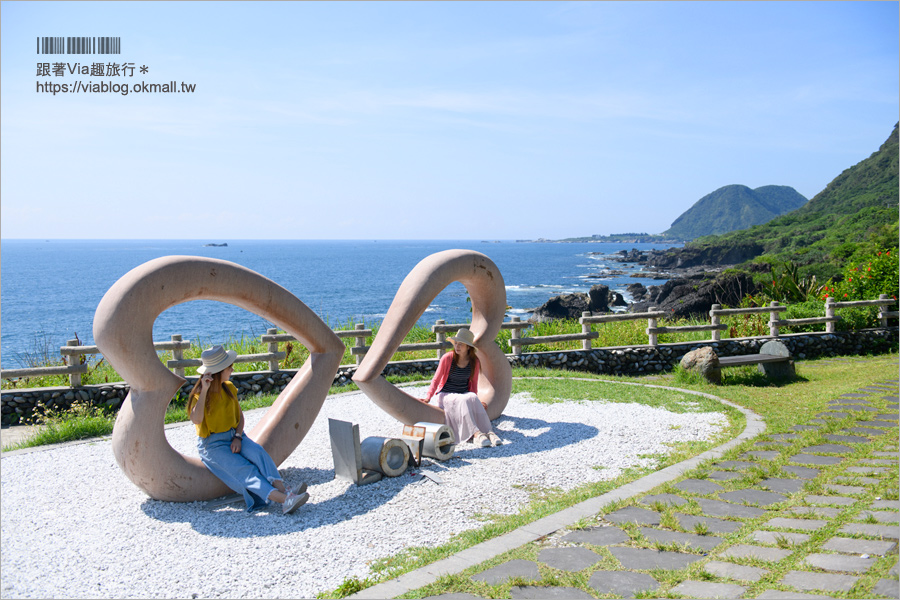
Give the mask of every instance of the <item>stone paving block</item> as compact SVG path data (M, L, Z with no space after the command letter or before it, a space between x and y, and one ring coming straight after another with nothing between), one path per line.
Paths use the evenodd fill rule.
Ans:
M746 459L769 460L776 458L780 456L780 452L776 451L751 451L743 454L738 458Z
M867 427L861 427L857 426L855 427L847 428L845 431L849 433L856 433L865 435L870 436L878 436L883 435L888 432L884 430Z
M603 516L607 521L619 523L633 523L647 525L659 525L659 514L650 510L634 507L627 507Z
M894 420L898 419L898 413L880 413L875 416L876 419L881 420Z
M844 572L863 573L867 572L876 563L873 559L853 556L819 553L808 554L804 561L805 564L812 567L830 571Z
M724 557L735 558L756 558L761 560L773 562L781 560L790 555L793 551L778 548L774 548L744 544L737 544L725 550L720 555Z
M810 468L811 467L791 466L784 466L780 469L785 472L796 476L803 479L814 479L821 471L820 469Z
M708 478L711 480L723 480L739 479L744 476L739 473L726 471L715 471L711 472Z
M869 427L892 428L897 428L899 423L892 421L886 421L874 420L872 421L859 421L856 425L863 427Z
M806 431L817 430L821 428L819 426L809 425L794 425L789 429L796 431Z
M716 576L735 580L746 581L757 581L769 571L757 567L738 565L729 562L711 561L703 566L704 571Z
M639 591L651 591L659 588L659 583L650 575L625 571L596 571L591 576L588 585L600 594L615 594L627 598L633 598Z
M562 537L561 541L569 543L585 543L597 546L603 546L627 542L630 538L625 531L617 527L608 526L610 527L594 527L582 530L574 531Z
M830 507L815 507L801 506L789 509L789 512L796 514L812 514L820 517L829 518L835 518L843 511L841 509Z
M704 558L704 556L677 552L659 551L649 549L624 547L619 546L609 546L609 550L625 569L634 570L666 569L671 570L680 570L695 562Z
M897 576L900 575L900 570L898 570L898 566L900 566L900 564L896 560L894 564L889 570L889 575Z
M874 452L873 455L883 457L896 457L900 456L900 452L894 451L890 452Z
M862 539L839 537L833 537L826 542L821 549L850 554L866 554L882 556L887 554L897 547L897 543L886 541L878 541Z
M887 458L879 458L875 459L862 459L858 460L858 463L864 465L896 465L898 461Z
M855 576L813 572L801 571L789 571L780 581L780 583L802 590L817 590L841 592L848 592L855 584L859 578Z
M863 494L867 492L866 488L858 486L843 485L829 484L825 484L824 487L829 490L841 494L855 494L853 495Z
M900 539L900 526L854 523L849 523L837 530L841 533L866 535L872 537L878 537L895 540Z
M854 504L857 500L853 498L838 496L809 495L804 498L809 504L821 504L843 506L848 506Z
M880 409L878 409L869 405L855 404L843 404L835 407L835 408L839 408L844 410L848 410L860 412L876 412Z
M852 447L836 444L820 444L818 445L810 446L802 449L804 452L815 453L836 453L841 454L854 452Z
M871 503L871 508L878 509L883 509L900 510L900 501L896 500L878 500Z
M783 539L794 545L804 543L810 539L810 535L790 532L775 532L762 530L758 530L753 533L753 539L760 543L774 545L778 545Z
M891 409L896 410L900 408L900 404L899 404L895 402L894 403L886 404L885 409ZM889 400L894 399L895 399L895 397L887 396L882 397Z
M860 443L866 443L869 441L868 438L861 436L839 435L833 434L829 434L824 436L824 438L830 441L835 442Z
M675 543L684 545L694 548L709 550L713 549L721 543L723 539L709 535L701 535L648 528L640 528L640 532L651 542L660 542L666 544Z
M866 521L870 516L880 523L895 523L900 522L900 514L896 511L875 511L863 510L853 519L859 521Z
M739 598L747 589L739 585L686 580L674 587L670 591L675 594L690 598L712 599L717 598L726 598L724 599Z
M694 531L697 524L705 524L708 532L713 533L731 533L740 529L744 525L739 522L725 520L712 517L702 516L687 515L679 513L674 513L681 527L687 531Z
M764 510L758 508L701 498L695 499L705 514L711 516L720 516L742 518L755 518L764 514Z
M787 447L794 445L790 442L770 440L766 440L762 441L759 441L754 444L754 446L764 447L779 446Z
M747 461L742 461L733 460L729 461L722 461L714 464L717 467L732 470L739 470L746 469L751 467L756 466L756 463Z
M752 489L739 490L720 494L719 498L729 502L739 502L747 504L754 504L762 506L770 506L786 500L787 497L779 493L757 490Z
M481 600L481 597L466 593L450 593L448 594L442 594L438 596L428 596L423 600L434 600L438 599L443 600Z
M679 489L686 492L698 494L709 494L714 493L723 489L721 485L711 481L698 479L685 479L674 486Z
M838 419L843 419L849 417L851 413L843 412L825 412L815 415L819 417Z
M766 526L770 528L775 528L796 529L806 531L813 531L821 528L827 525L827 521L822 520L804 519L797 519L781 517L777 517L767 521Z
M472 580L482 581L490 585L502 584L511 578L519 577L529 580L540 580L541 576L538 569L538 565L532 561L520 559L516 559L507 562L472 576Z
M773 491L787 494L799 492L804 489L806 482L805 480L795 479L773 478L768 478L760 481L758 485Z
M862 476L837 476L833 480L841 483L862 484L872 485L880 483L881 480L877 478L866 477Z
M873 474L889 472L887 468L870 466L856 466L846 468L846 472L850 473L867 474Z
M770 436L771 439L781 441L792 440L801 438L803 436L800 434L791 434L775 434Z
M900 598L900 583L896 580L882 579L877 582L872 591L877 594L891 598Z
M790 457L789 461L794 463L810 465L824 465L822 466L832 465L840 463L843 459L839 457L823 456L807 454L797 454Z
M538 556L538 561L557 569L573 572L581 571L595 564L600 561L602 557L596 553L586 548L580 547L562 547L558 548L548 548L541 551Z
M550 599L557 598L564 599L593 599L591 595L581 589L570 587L540 586L513 586L510 590L512 600ZM440 596L441 600L446 596Z
M657 502L665 504L669 504L679 506L687 504L687 500L673 494L658 494L656 495L651 495L643 497L640 501L641 504L652 505Z
M762 600L803 600L808 599L812 600L821 599L829 599L834 597L815 594L809 594L798 592L790 592L772 589L770 589L763 592L755 598Z

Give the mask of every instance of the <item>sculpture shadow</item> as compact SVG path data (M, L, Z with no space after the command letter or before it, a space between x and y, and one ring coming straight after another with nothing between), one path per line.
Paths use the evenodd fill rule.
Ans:
M248 514L243 499L211 511L204 502L180 503L159 501L148 498L142 505L143 512L153 520L169 523L188 523L196 532L209 536L238 539L281 535L339 523L377 509L393 500L397 494L409 485L439 485L425 480L418 473L423 470L440 473L447 473L467 467L479 459L513 457L537 454L571 445L598 435L599 431L596 427L573 422L551 422L540 419L516 417L504 415L494 421L506 443L500 446L483 448L468 444L460 448L449 461L440 462L426 457L420 468L410 468L398 477L388 478L363 486L357 486L348 481L346 491L322 502L311 501L292 516L283 517L279 503ZM334 469L302 468L285 468L280 470L288 485L295 485L304 480L311 486L332 481L334 477ZM506 431L503 424L513 422L514 431Z

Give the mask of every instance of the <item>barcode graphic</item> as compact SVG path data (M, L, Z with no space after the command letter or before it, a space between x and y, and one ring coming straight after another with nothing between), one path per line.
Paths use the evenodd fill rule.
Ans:
M37 54L121 54L121 37L37 37Z

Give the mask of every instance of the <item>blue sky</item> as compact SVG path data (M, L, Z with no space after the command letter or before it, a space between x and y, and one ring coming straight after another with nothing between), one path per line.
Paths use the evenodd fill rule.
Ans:
M6 238L345 239L550 239L625 232L660 233L704 195L726 184L791 186L810 199L843 170L872 154L887 137L899 116L898 2L473 2L469 3L1 2L0 30L0 236ZM37 55L38 36L121 36L122 55ZM37 83L76 83L194 83L194 93L37 93ZM134 62L134 77L37 76L37 62L89 63Z

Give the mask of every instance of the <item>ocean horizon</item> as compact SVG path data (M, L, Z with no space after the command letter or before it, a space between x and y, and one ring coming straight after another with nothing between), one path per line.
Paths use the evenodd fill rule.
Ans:
M3 368L21 368L45 353L55 358L66 341L77 337L83 345L93 344L92 325L97 304L109 288L128 271L152 259L172 255L202 256L230 261L260 273L292 292L333 328L354 323L379 324L402 281L418 262L437 251L465 248L485 254L495 262L505 281L508 307L507 317L518 316L526 320L533 310L558 294L585 292L599 282L626 295L625 288L629 283L660 284L634 275L638 268L609 260L619 250L667 248L673 244L652 244L491 240L167 240L0 239L0 326L3 341L0 359ZM261 335L273 325L255 314L225 303L201 300L177 305L163 312L154 323L154 341L165 341L174 333L202 345ZM468 323L471 315L465 287L455 282L436 296L418 322L429 327L441 318L449 323Z

